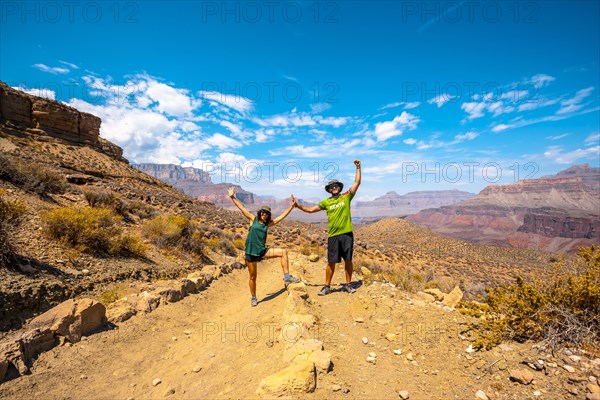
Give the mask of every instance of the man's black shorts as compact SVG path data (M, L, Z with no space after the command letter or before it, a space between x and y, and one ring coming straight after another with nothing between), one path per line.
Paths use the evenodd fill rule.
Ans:
M341 262L342 257L345 261L352 261L353 245L353 233L349 232L331 237L328 238L328 263L337 263Z
M245 260L251 262L259 262L263 260L263 258L268 251L270 249L266 248L258 256L254 256L246 253L245 256Z

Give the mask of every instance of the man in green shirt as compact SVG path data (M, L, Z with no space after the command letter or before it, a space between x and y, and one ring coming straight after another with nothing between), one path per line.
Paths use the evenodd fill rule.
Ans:
M349 191L342 193L343 183L336 180L329 182L324 189L332 195L315 206L303 206L296 203L296 207L305 212L310 213L318 212L323 210L327 211L328 221L328 262L326 272L326 284L318 294L325 295L331 293L330 285L335 269L335 264L344 260L346 278L346 282L341 289L351 294L356 290L351 286L351 281L353 270L352 258L353 248L353 238L350 208L350 203L354 196L361 182L361 164L359 160L353 160L356 167L355 180Z

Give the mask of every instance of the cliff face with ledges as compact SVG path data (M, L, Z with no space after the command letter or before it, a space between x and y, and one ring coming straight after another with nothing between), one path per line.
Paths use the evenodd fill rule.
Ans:
M49 136L65 142L79 145L84 144L110 155L120 161L127 162L123 157L122 149L100 137L100 131L101 119L95 116L78 110L56 101L30 95L12 88L0 80L0 123L4 129L9 131L16 136L22 136L26 134L36 135L40 137Z
M436 231L450 236L480 243L541 249L552 251L574 251L577 246L600 243L600 169L583 164L573 166L553 176L537 179L520 181L513 184L487 186L478 195L461 204L424 210L407 218L414 222L426 225Z

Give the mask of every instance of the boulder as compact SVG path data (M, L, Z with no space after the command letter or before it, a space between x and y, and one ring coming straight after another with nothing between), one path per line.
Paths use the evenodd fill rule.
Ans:
M437 288L431 288L429 289L425 289L424 292L434 297L436 301L443 301L445 296L446 295Z
M463 297L463 293L461 289L457 286L455 286L453 290L447 295L445 295L443 300L442 303L446 306L451 308L455 308L462 299Z
M94 300L82 298L84 299L69 299L64 302L33 319L29 325L29 329L38 329L41 331L49 330L58 335L63 336L73 343L78 342L82 335L88 334L101 327L107 322L105 314L106 310L104 305Z
M432 303L436 300L434 296L430 294L423 292L418 292L413 296L417 299Z
M316 387L316 376L314 363L308 360L301 362L292 364L278 372L265 378L260 382L259 387L255 393L260 396L271 395L279 396L303 393L310 393L314 391Z

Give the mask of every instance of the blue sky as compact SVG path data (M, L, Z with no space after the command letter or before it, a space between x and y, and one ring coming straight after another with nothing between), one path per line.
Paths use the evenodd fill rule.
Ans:
M484 1L470 2L368 1L215 2L211 1L47 2L1 1L0 6L0 79L21 90L55 99L102 117L101 135L121 146L130 162L174 163L206 169L215 182L234 182L255 193L283 197L293 193L304 198L323 197L323 182L335 178L350 183L354 175L353 158L363 161L363 181L358 199L373 199L392 189L401 194L418 190L456 189L477 192L489 184L501 184L553 174L577 162L600 166L600 69L600 10L598 1Z

